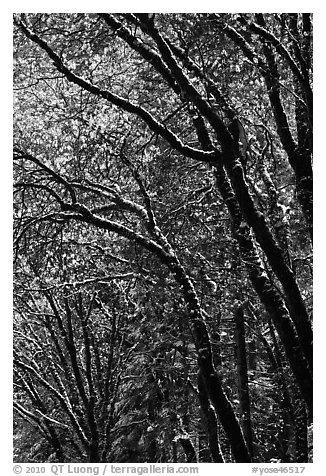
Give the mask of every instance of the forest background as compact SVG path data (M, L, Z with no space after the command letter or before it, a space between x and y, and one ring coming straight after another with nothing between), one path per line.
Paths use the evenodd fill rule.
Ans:
M316 233L317 237L316 235L316 241L318 247L318 230ZM318 42L317 44L317 49L318 47ZM318 214L318 210L317 208L317 212ZM317 77L318 79L318 76Z

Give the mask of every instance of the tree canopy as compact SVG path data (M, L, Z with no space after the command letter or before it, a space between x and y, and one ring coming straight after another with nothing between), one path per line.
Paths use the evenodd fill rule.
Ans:
M17 461L136 462L311 462L312 388L312 15L307 13L279 14L215 14L211 13L155 14L42 14L14 14L14 317L15 457Z

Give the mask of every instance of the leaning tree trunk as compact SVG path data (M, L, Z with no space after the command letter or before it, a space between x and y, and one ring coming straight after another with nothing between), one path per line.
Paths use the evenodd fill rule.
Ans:
M201 309L193 284L175 255L171 256L168 265L175 275L175 279L182 287L184 296L188 309L190 328L197 350L199 370L210 400L228 437L232 450L236 462L250 462L251 460L243 435L241 428L231 404L228 399L222 388L222 382L214 366L212 352L211 344L207 328L203 318Z
M295 328L292 321L287 307L280 293L275 289L267 276L248 226L242 214L227 176L222 165L215 167L216 184L228 208L231 217L233 234L238 243L242 258L246 264L250 280L255 290L270 316L283 344L288 360L301 392L304 399L310 412L312 412L312 375L306 358L304 354Z
M214 169L217 187L228 209L231 218L232 230L234 237L237 241L242 258L247 267L249 278L262 303L271 317L283 344L292 370L294 374L303 397L310 412L312 412L312 377L311 368L312 354L311 350L312 342L311 326L307 319L305 307L302 301L300 293L293 279L293 274L285 263L282 252L275 242L262 215L255 208L243 176L243 171L240 161L235 159L233 151L233 143L231 139L230 151L225 151L224 166L221 162L221 157L217 154ZM280 293L275 289L267 276L249 227L253 228L257 239L279 279L286 284L286 297L290 297L289 310ZM204 150L212 150L213 148L206 126L202 117L199 113L193 120L199 140ZM294 324L291 318L295 317Z

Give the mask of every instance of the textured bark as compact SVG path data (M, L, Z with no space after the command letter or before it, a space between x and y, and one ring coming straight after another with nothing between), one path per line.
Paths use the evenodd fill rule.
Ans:
M277 128L280 139L289 159L289 162L295 174L298 199L307 222L311 236L313 232L313 191L312 187L313 181L311 157L312 157L312 92L309 81L310 57L308 53L310 49L310 37L306 33L302 38L305 42L302 51L299 46L301 39L298 33L298 15L294 13L291 17L290 26L294 40L292 49L294 56L301 68L302 74L294 76L294 87L296 95L296 111L297 143L295 143L292 137L287 119L280 98L280 78L275 57L270 47L266 42L264 45L264 53L269 67L269 71L265 78ZM261 14L257 14L257 19L260 25L265 26L264 16Z
M300 345L304 340L307 355L312 356L312 337L311 326L307 324L305 307L295 282L290 278L291 285L294 289L295 299L297 298L302 320L300 328L302 338L300 343L297 333L298 328L295 329L283 299L267 277L248 227L246 220L249 214L250 221L255 223L258 235L262 232L265 245L270 245L274 262L278 265L280 259L282 268L278 272L285 271L292 278L293 274L284 262L281 249L276 246L273 238L263 221L262 231L259 229L259 224L262 220L262 215L254 209L253 203L243 176L242 166L234 161L232 151L229 155L228 166L229 173L232 177L232 183L238 194L234 192L222 164L215 165L214 169L217 187L228 209L232 223L232 232L238 243L242 259L246 264L251 282L265 308L269 312L283 344L291 367L310 412L312 411L312 377L309 365ZM200 115L194 123L200 143L205 149L212 148L211 142L203 120ZM243 216L243 210L248 212Z
M283 344L292 370L296 378L302 394L309 409L311 412L313 403L312 394L312 378L308 364L305 357L302 352L299 340L287 309L283 300L277 290L273 287L266 274L247 226L222 166L215 168L215 173L217 186L228 208L232 221L233 234L238 242L243 261L245 262L248 270L249 277L262 303L269 313L271 317Z
M278 40L265 30L264 14L256 14L257 24L250 23L246 26L258 34L263 45L263 52L267 64L258 56L245 39L243 35L226 24L223 31L242 51L247 58L256 63L265 80L279 138L288 156L289 162L295 174L298 198L312 237L313 200L312 191L312 166L311 162L312 150L312 92L309 77L309 71L311 67L311 30L310 19L305 15L304 27L306 32L300 37L297 29L298 19L297 14L293 14L291 24L292 42L294 53L293 57ZM275 47L288 64L294 76L294 82L299 85L296 91L296 96L304 106L301 110L299 121L297 125L299 129L304 130L304 135L298 134L298 144L293 140L286 113L282 103L280 89L280 74L277 66L277 62L270 44ZM303 137L307 137L308 147L302 147L300 143ZM302 51L299 46L302 39ZM247 23L243 18L242 22Z
M254 204L243 175L243 170L237 158L238 144L225 125L194 87L190 83L188 79L176 62L169 47L156 29L150 24L151 35L156 42L164 60L171 70L180 86L189 98L211 125L222 147L222 156L217 158L216 163L221 158L225 166L233 187L239 206L247 222L254 232L257 240L264 252L273 270L280 281L288 300L290 313L296 328L304 354L312 372L312 329L308 314L298 286L291 270L287 265L281 251L267 225L266 221L261 213L257 211ZM205 140L204 133L199 140L205 150L209 150L209 141ZM282 131L285 126L282 121Z
M286 295L289 310L299 338L302 349L312 372L312 363L313 359L312 344L313 337L311 323L302 297L293 273L285 261L282 251L276 242L271 232L268 227L264 216L256 209L243 175L243 171L240 162L228 153L228 157L224 161L228 175L230 178L237 202L245 221L254 231L257 241L265 253L269 263L280 282Z
M158 54L145 43L136 38L127 28L111 14L104 13L99 15L107 24L111 29L133 49L138 53L158 71L170 87L176 94L180 94L181 90L171 74L171 73ZM134 21L137 19L133 15L127 14L126 17Z
M213 364L211 344L206 325L202 316L199 302L191 281L183 269L181 265L176 263L170 267L175 273L176 281L182 286L185 299L188 308L190 327L197 350L199 368L210 400L229 439L233 454L237 462L249 462L251 461L240 426L233 409L227 397L222 388L222 383L218 374Z

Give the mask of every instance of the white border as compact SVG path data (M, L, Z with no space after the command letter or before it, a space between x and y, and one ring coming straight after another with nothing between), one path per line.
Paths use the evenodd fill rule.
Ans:
M7 7L10 12L47 12L51 13L68 12L89 12L108 11L115 13L126 11L133 12L161 12L165 13L172 12L218 12L222 13L251 12L259 12L270 13L281 12L285 13L298 12L322 12L324 8L321 0L313 0L309 2L300 0L296 1L286 1L277 0L267 3L263 3L259 0L246 2L237 1L227 2L221 2L202 0L199 2L185 0L181 1L165 0L167 1L154 1L145 0L134 2L130 0L120 0L116 2L101 1L97 0L91 2L79 1L69 1L59 0L55 2L44 2L39 0L29 1L21 1L12 1Z

